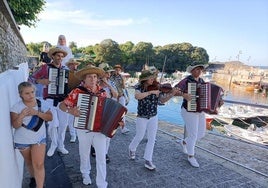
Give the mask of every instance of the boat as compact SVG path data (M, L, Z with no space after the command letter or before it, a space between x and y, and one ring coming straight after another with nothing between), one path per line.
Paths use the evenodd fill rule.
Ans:
M243 80L236 80L232 82L232 87L238 88L239 89L243 89L248 92L253 92L258 89L260 88L260 81L254 81L245 79Z
M261 127L257 127L253 124L252 124L246 129L233 125L230 124L226 124L225 126L224 124L224 128L227 134L227 135L235 137L242 140L254 143L256 143L268 146L268 126Z
M252 104L251 106L241 102L235 102L235 104L229 105L224 105L219 109L219 113L215 115L207 115L207 124L210 118L210 126L229 136L232 136L244 140L264 145L268 145L268 111L267 106ZM264 107L266 108L259 108Z

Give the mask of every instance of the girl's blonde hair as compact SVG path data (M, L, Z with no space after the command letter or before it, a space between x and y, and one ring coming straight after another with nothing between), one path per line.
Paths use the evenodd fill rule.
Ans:
M18 85L18 90L20 95L22 93L24 88L29 87L33 87L35 91L35 87L32 83L28 82L22 82Z

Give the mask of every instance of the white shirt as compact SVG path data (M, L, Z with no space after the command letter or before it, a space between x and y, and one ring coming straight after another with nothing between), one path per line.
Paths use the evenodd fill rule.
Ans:
M42 139L46 138L46 131L45 122L44 120L43 124L37 132L27 129L24 127L20 127L16 129L15 128L14 137L14 141L15 143L24 144L34 144L39 143ZM19 114L27 106L21 101L20 101L14 105L11 109L11 113L12 112ZM47 112L49 109L48 105L46 104L44 100L40 100L41 102L41 112ZM27 125L30 121L32 118L32 116L25 116L27 117L23 118L23 124ZM33 108L36 110L38 110L38 106L37 105Z

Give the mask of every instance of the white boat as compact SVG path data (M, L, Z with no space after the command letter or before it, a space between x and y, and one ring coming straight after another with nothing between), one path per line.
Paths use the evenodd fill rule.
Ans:
M232 104L234 105L223 105L219 110L217 115L212 115L212 117L216 120L217 120L224 123L222 124L233 124L235 120L246 124L250 124L252 123L251 120L253 120L253 122L256 122L261 125L257 125L257 126L261 126L266 125L268 124L265 120L262 119L262 117L268 116L268 109L260 108L249 106L242 105L236 104Z
M228 125L224 125L224 128L227 134L231 136L233 136L242 140L244 140L250 142L256 143L268 146L268 126L261 127L257 127L253 124L246 129L244 129L234 125L226 124Z
M227 135L251 142L258 143L264 145L268 145L268 110L265 108L256 107L242 104L238 104L228 105L224 104L220 109L218 115L211 115L207 118L213 118L219 125L224 127L224 131Z

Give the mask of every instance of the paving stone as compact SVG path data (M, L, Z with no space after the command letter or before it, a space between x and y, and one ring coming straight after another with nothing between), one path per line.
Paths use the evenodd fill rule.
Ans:
M127 119L127 126L131 131L127 134L122 134L119 130L112 139L110 144L109 155L111 161L107 166L107 179L109 188L153 188L157 187L166 188L188 188L201 188L205 187L218 188L235 187L264 188L268 186L268 178L253 171L237 165L237 163L261 172L267 175L268 164L267 153L268 149L233 139L208 133L204 139L197 144L196 153L196 158L200 164L200 168L192 168L187 160L187 155L183 154L179 144L175 141L179 138L182 138L183 132L183 128L164 122L159 122L159 129L157 136L153 158L153 162L157 167L155 171L149 171L144 166L143 154L147 139L143 139L136 151L137 156L134 161L128 158L128 147L135 134L135 119L133 114L128 114ZM82 184L82 178L79 169L79 162L78 141L75 143L69 143L69 132L67 132L65 145L70 154L59 156L63 164L62 166L69 180L65 180L74 188L87 187ZM95 158L91 158L91 167L92 165L91 175L92 183L91 188L97 187L95 179L96 175ZM51 172L46 168L46 175ZM52 160L46 160L49 164ZM233 160L231 163L227 158ZM24 182L28 182L26 177ZM52 183L56 184L55 179ZM46 181L51 181L47 178ZM205 151L208 150L213 153ZM221 155L222 157L216 156Z

